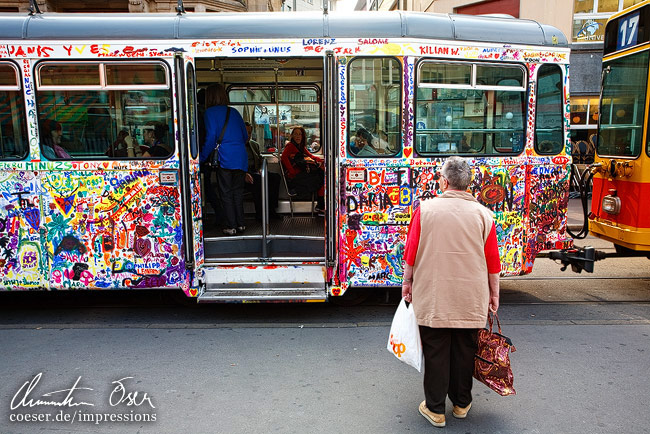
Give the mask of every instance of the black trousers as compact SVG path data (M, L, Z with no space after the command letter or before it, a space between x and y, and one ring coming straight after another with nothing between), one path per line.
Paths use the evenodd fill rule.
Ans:
M201 171L204 175L204 190L203 194L207 201L212 207L218 219L221 217L222 211L221 204L217 195L217 193L213 183L213 179L212 175L216 169L205 163L201 165Z
M445 414L445 400L448 395L452 403L464 408L472 402L471 394L473 379L474 356L477 349L477 335L478 329L434 328L419 326L420 334L423 346L425 368L424 377L424 389L426 404L430 411L440 414Z
M268 198L269 210L271 215L275 214L275 210L278 205L278 199L281 176L279 173L271 172L267 172L268 178L268 192L269 196ZM245 183L245 189L253 194L256 216L257 219L261 219L262 213L262 190L261 175L256 173L251 174L253 180L253 184Z
M245 172L242 170L217 168L217 176L221 201L226 222L227 229L234 229L245 225L243 199L245 188Z

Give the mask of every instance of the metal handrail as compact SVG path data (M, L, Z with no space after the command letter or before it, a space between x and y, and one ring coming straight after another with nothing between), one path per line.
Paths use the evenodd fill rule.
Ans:
M261 200L262 204L262 257L267 259L268 255L268 247L267 243L268 229L268 204L267 200L268 194L268 165L267 161L264 157L262 160L261 177L261 181L262 195Z

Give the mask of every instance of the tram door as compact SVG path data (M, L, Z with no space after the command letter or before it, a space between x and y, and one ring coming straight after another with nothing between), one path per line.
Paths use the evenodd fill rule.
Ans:
M334 71L334 55L323 57L304 58L220 59L195 59L198 88L205 88L214 83L222 84L227 90L231 106L237 110L250 128L250 146L260 151L255 163L253 184L248 185L244 196L245 230L234 235L224 234L223 209L215 209L205 198L207 182L218 192L215 176L203 180L203 229L205 284L198 301L254 301L273 300L324 301L327 297L327 275L328 239L334 235L326 233L333 218L333 206L326 206L326 214L319 210L323 204L318 196L328 198L333 192L333 162L336 157L332 119L336 117L335 104L332 98L336 74L327 71ZM307 151L317 159L324 161L322 185L311 192L296 183L282 161L282 154L295 129L304 131Z
M199 278L202 274L202 268L204 260L201 232L201 209L199 205L201 200L199 160L199 147L197 134L196 87L195 68L193 62L179 54L175 58L176 98L178 117L178 137L179 141L180 177L183 236L183 252L186 259L186 267L191 275L189 293L194 296L198 294L200 287Z

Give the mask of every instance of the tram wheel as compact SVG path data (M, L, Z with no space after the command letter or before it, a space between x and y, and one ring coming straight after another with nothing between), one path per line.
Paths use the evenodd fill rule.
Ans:
M339 306L353 306L361 304L369 298L372 292L369 288L351 288L346 291L343 296L330 297L329 300L332 304Z

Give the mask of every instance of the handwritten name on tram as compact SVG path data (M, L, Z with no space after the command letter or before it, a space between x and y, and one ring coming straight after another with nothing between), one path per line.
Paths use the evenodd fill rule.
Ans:
M136 48L132 46L127 46L122 49L111 51L109 44L92 44L88 45L80 45L76 46L70 45L62 45L68 56L87 54L93 54L102 57L138 57L160 55L164 55L158 49L144 47ZM19 57L37 56L44 58L49 58L55 50L55 47L39 45L33 46L9 45L7 49L10 56Z

